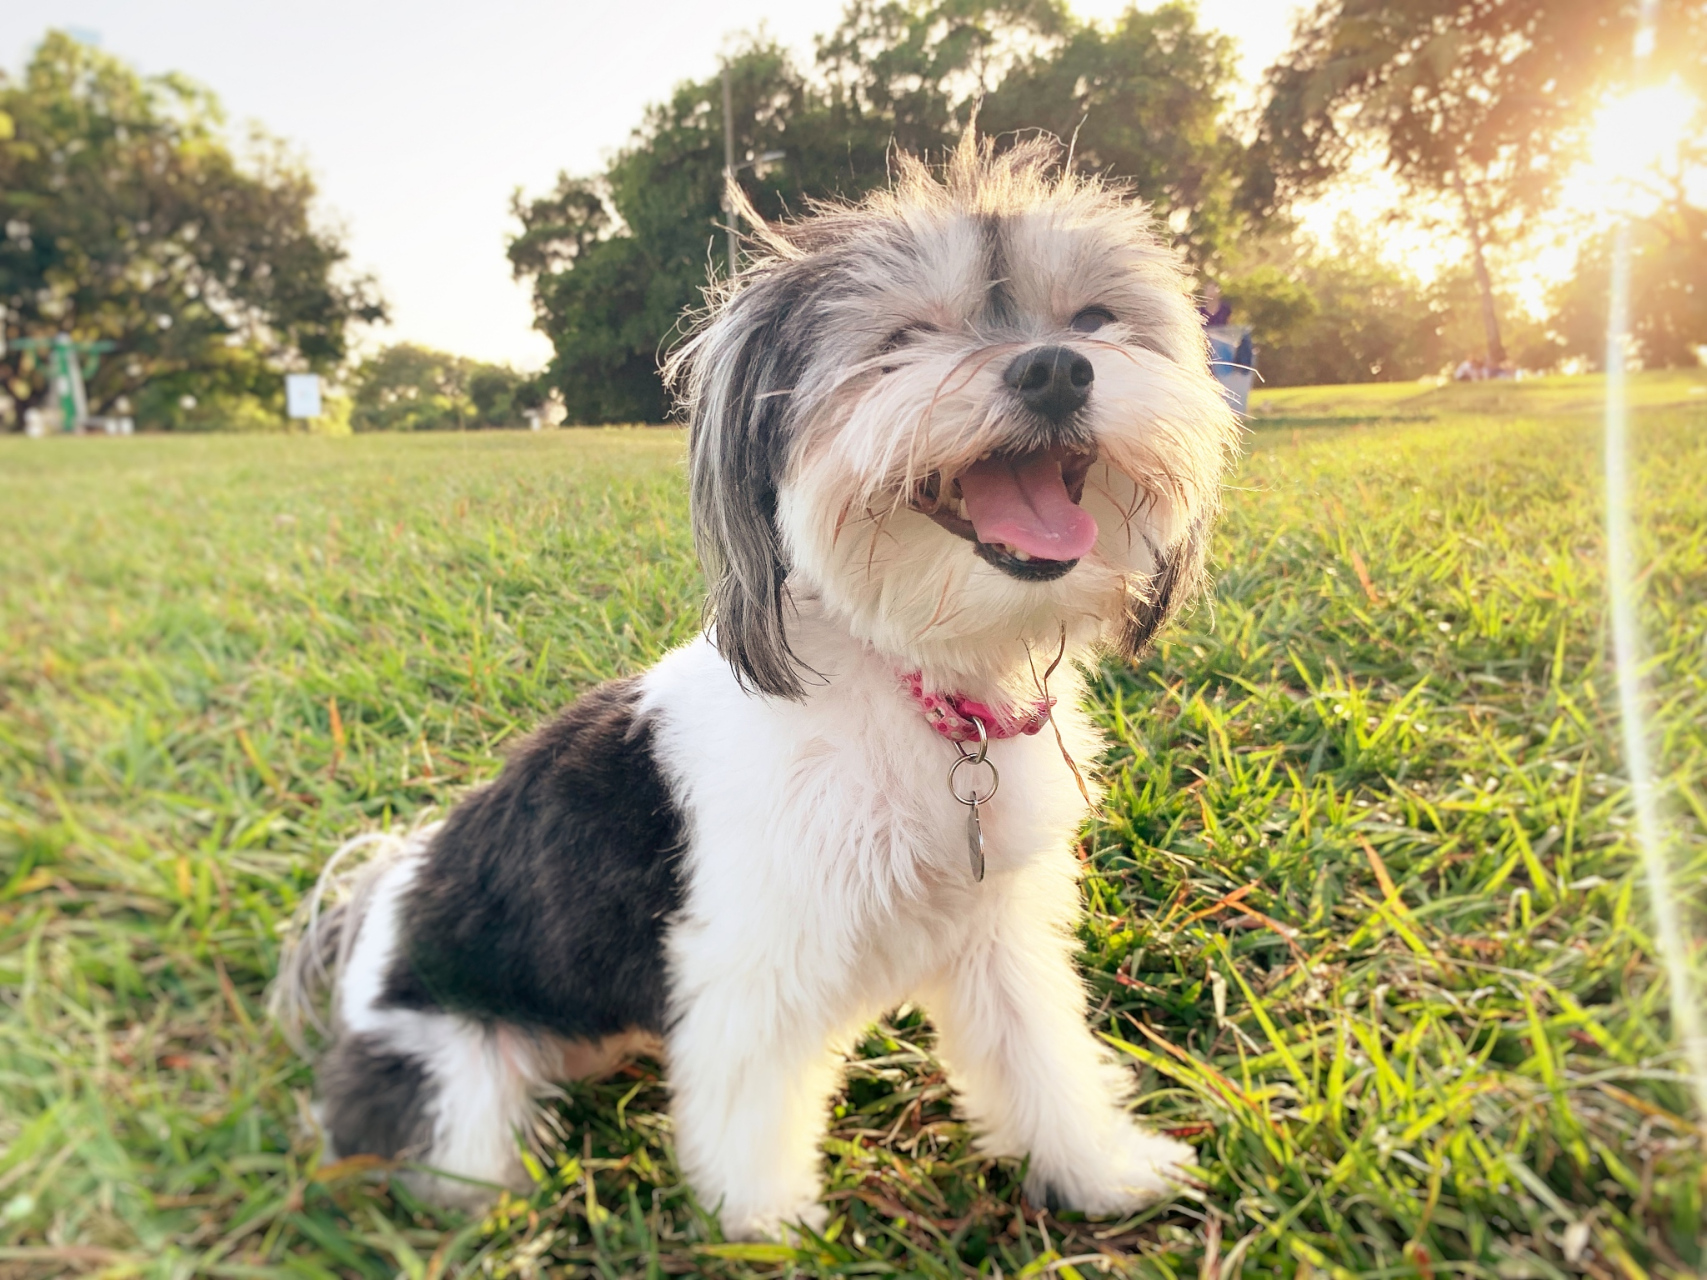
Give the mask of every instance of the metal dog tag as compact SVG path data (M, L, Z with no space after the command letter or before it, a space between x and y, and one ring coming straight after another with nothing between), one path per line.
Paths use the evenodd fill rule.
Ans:
M955 742L958 755L948 773L949 789L955 800L967 807L969 812L967 830L970 867L975 881L982 881L985 873L985 845L981 825L980 805L994 797L1000 785L1000 776L993 762L987 759L988 745L987 731L981 721L973 718L979 734L978 750L974 753L962 742ZM957 774L966 765L972 766L975 774L980 767L989 769L989 790L981 795L975 782L964 796L957 785Z

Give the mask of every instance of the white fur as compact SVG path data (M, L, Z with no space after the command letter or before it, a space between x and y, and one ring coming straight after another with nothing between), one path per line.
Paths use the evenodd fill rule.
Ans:
M855 1033L886 1009L917 998L936 1021L953 1080L990 1153L1030 1158L1032 1190L1052 1185L1078 1208L1113 1213L1164 1195L1189 1149L1139 1130L1124 1108L1129 1082L1087 1030L1084 988L1072 966L1070 929L1079 912L1073 841L1085 804L1051 733L991 743L1002 789L984 811L988 872L981 884L969 874L965 811L948 793L946 774L955 753L923 720L898 681L894 664L806 606L790 632L801 656L828 679L803 704L761 699L742 692L705 638L669 655L644 680L659 754L690 820L686 903L669 941L674 1027L668 1039L678 1157L704 1202L722 1205L724 1230L738 1236L772 1235L789 1222L819 1223L817 1153L840 1056ZM1081 762L1092 758L1096 739L1077 706L1077 678L1057 672L1058 715L1065 740Z

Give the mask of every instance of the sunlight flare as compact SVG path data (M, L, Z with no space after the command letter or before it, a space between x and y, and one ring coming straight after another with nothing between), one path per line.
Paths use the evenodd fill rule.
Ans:
M1670 80L1640 88L1610 101L1600 110L1592 133L1590 172L1595 181L1607 189L1608 196L1616 200L1618 186L1642 179L1657 167L1673 162L1690 135L1701 103L1676 77Z

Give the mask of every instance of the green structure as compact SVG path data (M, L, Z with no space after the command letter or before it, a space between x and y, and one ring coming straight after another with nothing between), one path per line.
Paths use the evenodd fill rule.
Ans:
M61 333L52 338L20 338L9 343L15 349L46 352L54 396L60 408L62 432L78 433L90 424L85 380L96 372L101 354L115 350L116 344L110 341L74 342L68 334Z

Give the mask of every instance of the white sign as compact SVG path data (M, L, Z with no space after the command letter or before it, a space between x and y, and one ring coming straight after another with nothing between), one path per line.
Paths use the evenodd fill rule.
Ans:
M287 415L290 419L311 419L321 416L322 408L321 381L318 375L294 373L285 375Z

